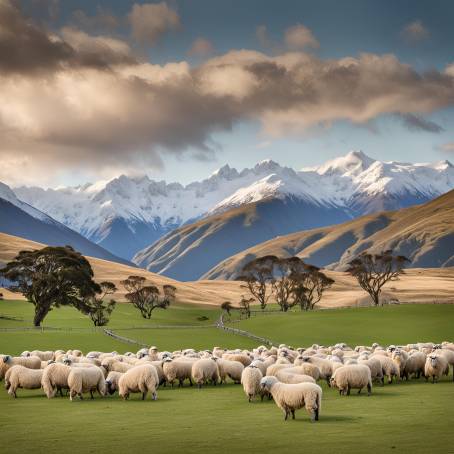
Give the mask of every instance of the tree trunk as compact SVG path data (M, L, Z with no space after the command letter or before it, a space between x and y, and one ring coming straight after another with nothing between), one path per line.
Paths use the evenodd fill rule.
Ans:
M51 307L45 304L36 304L35 307L35 314L33 322L34 326L37 327L41 326L41 323L48 313Z
M371 297L374 303L374 306L379 306L379 294L377 291L377 293L373 293L372 292Z

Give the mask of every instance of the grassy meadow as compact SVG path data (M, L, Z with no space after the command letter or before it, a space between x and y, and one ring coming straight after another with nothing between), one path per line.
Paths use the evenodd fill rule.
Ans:
M115 396L70 402L68 398L46 399L41 390L18 390L18 399L12 399L0 388L0 433L3 453L41 452L52 453L80 452L151 451L156 453L187 452L299 452L312 453L331 452L344 453L373 451L396 453L453 452L452 436L454 385L451 374L435 386L422 380L374 387L372 396L353 394L349 397L340 397L336 391L322 384L324 392L320 422L312 424L304 410L297 411L297 420L284 422L282 414L272 401L248 403L241 386L231 384L197 390L188 386L181 389L159 388L157 401L140 401L137 394L126 403ZM353 344L377 342L398 343L453 338L454 305L402 305L379 308L345 309L300 313L261 315L231 325L275 340L296 345L306 345L314 342L327 344L342 341ZM249 339L224 332L209 326L219 317L219 309L190 306L174 306L165 311L156 311L151 320L144 320L130 305L119 304L108 327L120 335L170 350L182 347L210 348L214 345L251 348L257 344ZM62 330L30 330L33 306L25 302L1 301L0 306L0 352L17 354L26 349L75 348L126 351L136 351L138 346L119 342L94 329L88 319L71 308L56 309L46 318L44 326Z

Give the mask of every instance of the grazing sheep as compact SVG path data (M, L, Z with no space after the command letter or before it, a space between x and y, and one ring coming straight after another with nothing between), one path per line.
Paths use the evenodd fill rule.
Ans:
M215 386L219 379L219 370L217 365L215 361L211 359L199 359L192 365L192 369L191 374L194 381L198 386L199 390L203 384L205 384L210 380Z
M325 359L314 357L310 357L304 356L303 361L317 366L320 371L320 378L325 380L329 386L329 381L336 367L335 363L329 361Z
M31 354L27 356L36 356L40 358L42 360L40 361L45 361L54 360L55 358L55 353L52 351L43 351L35 350L29 353Z
M94 398L93 391L97 390L102 397L106 394L106 390L105 379L102 371L99 367L93 366L95 367L86 367L76 368L72 367L68 377L68 384L70 392L70 400L72 401L77 394L82 401L84 392L89 392L92 399Z
M409 355L404 368L402 375L407 381L413 373L413 376L419 379L424 373L425 364L426 360L426 356L423 352L415 351Z
M123 373L115 371L111 371L107 376L105 381L106 387L106 392L110 394L111 395L115 393L118 390L119 386L119 380Z
M260 382L263 377L262 373L258 367L252 364L243 369L241 376L241 383L243 387L245 393L248 397L248 401L252 403L252 399L256 396L261 395L261 399L263 400L263 394L261 393Z
M311 376L297 373L294 372L292 368L279 370L276 374L276 377L280 382L285 383L292 384L308 382L309 383L316 383L315 379Z
M44 369L41 382L41 385L48 399L55 397L56 392L59 391L61 396L63 396L62 389L69 389L68 380L69 375L72 370L70 366L64 364L58 363L51 363Z
M360 394L363 388L367 386L368 395L370 395L372 390L372 385L371 372L368 366L364 365L348 365L337 368L330 380L330 386L338 388L340 395L350 395L350 389L359 389L358 394Z
M151 392L152 396L152 400L157 400L157 395L156 390L159 384L159 378L155 367L151 364L142 364L130 369L119 378L118 384L119 396L126 400L129 398L130 393L142 393L142 400L145 400L148 392Z
M267 366L266 362L259 359L255 360L250 364L250 365L258 368L262 374L262 376L266 375Z
M9 355L4 355L0 360L0 382L4 378L7 370L16 365L21 365L30 369L41 369L41 358L34 356L24 357L18 356L20 357L13 357Z
M426 360L424 374L427 381L432 376L432 383L434 383L440 379L442 375L448 375L449 371L449 366L448 362L444 356L440 356L434 353L433 353L428 356Z
M397 378L399 376L399 372L397 364L390 358L381 354L374 353L370 358L375 358L379 360L381 364L382 368L383 376L382 382L384 383L384 379L386 376L388 380L388 384L392 383L393 378Z
M381 363L377 358L367 358L366 356L366 359L361 359L363 358L358 359L358 364L368 366L371 372L371 375L372 381L376 380L380 382L381 383L383 383L383 372L382 368Z
M392 352L391 359L394 361L398 368L399 373L398 376L402 378L405 369L405 365L408 358L408 354L403 350L399 348L397 348Z
M215 357L212 357L213 360L215 360L219 370L220 383L225 383L227 376L231 379L237 384L241 383L241 379L244 368L243 364L237 361L232 361Z
M15 399L17 397L16 392L17 388L30 389L39 389L41 386L41 381L43 373L43 369L30 369L26 367L20 365L16 365L7 370L5 377L5 387L8 391L8 394L12 395Z
M109 359L104 359L101 364L107 371L108 372L115 371L124 373L133 367L135 366L122 361L119 361L115 358L107 358Z
M448 375L449 373L449 366L453 366L453 382L454 380L454 351L451 350L446 348L445 348L434 349L434 353L439 356L442 356L447 360L448 364Z
M276 377L270 376L264 376L260 383L262 388L271 394L277 406L283 410L285 416L283 420L287 420L291 412L293 420L295 417L295 411L303 407L305 407L311 418L311 421L317 421L319 418L319 414L321 407L322 391L321 387L316 384L310 383L288 384L280 383Z
M165 358L162 364L163 373L167 382L171 384L172 388L174 385L174 381L177 379L179 383L179 387L183 387L184 380L188 379L191 387L193 384L191 379L192 367L193 361L188 361L169 358Z

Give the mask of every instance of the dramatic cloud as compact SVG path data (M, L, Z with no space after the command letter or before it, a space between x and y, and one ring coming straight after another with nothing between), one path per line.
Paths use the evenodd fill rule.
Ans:
M197 38L193 43L189 51L188 50L188 55L193 56L207 56L214 53L214 47L210 41L204 38Z
M418 130L422 131L438 133L444 130L441 126L434 122L426 119L418 115L407 113L405 114L400 114L400 117L404 123L404 124L408 129L418 131Z
M420 20L417 20L407 25L402 29L401 35L405 41L410 43L414 43L425 40L429 37L429 32L425 26L424 26Z
M426 114L454 105L454 73L452 65L444 71L419 72L391 55L363 54L356 58L324 60L302 52L292 52L271 56L251 50L231 51L192 68L186 61L156 65L137 59L126 42L106 36L94 36L67 26L57 36L31 23L4 0L0 4L10 15L1 25L0 52L0 180L5 178L20 155L23 173L39 175L48 174L53 168L68 169L91 167L101 173L136 165L159 165L161 155L191 153L199 159L213 158L212 134L217 131L229 131L236 122L253 120L262 124L263 141L286 134L300 134L316 126L329 127L334 121L343 120L363 125L384 114L398 115L410 127L436 132L440 127L424 118Z
M129 16L129 20L132 28L132 35L135 40L142 44L155 45L161 35L170 30L177 28L180 23L179 16L175 11L168 7L166 3L163 2L158 4L134 4Z
M310 29L302 25L299 24L294 26L287 29L285 33L285 41L287 45L290 49L294 49L315 48L319 48L319 43L313 35Z

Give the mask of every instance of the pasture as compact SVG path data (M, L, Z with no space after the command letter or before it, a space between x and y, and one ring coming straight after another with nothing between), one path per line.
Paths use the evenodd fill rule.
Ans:
M454 385L451 373L438 384L425 383L425 379L374 387L372 396L352 394L348 397L342 396L322 383L324 394L319 423L311 423L304 409L297 411L297 420L284 422L282 414L272 401L248 403L240 385L207 386L200 390L187 386L180 388L159 387L157 401L140 401L139 395L133 395L127 403L114 396L71 402L66 398L47 399L41 390L18 390L18 399L13 399L0 388L0 434L3 452L9 453L30 451L51 453L80 452L151 451L156 453L179 452L288 452L293 451L309 453L330 452L344 453L373 451L378 452L449 452L453 450L452 437ZM369 344L373 342L396 343L451 339L453 333L454 305L404 305L394 307L350 309L257 316L231 325L275 340L299 346L317 342L327 344L342 341L353 344ZM121 335L168 350L185 347L210 348L214 346L253 348L257 344L249 339L224 332L209 326L219 317L219 310L193 306L175 306L165 311L156 311L151 320L143 320L130 305L120 304L114 313L109 328ZM33 306L26 302L0 302L0 328L17 328L13 331L0 331L0 352L17 354L26 349L43 349L72 348L126 351L137 351L139 346L117 341L94 329L87 318L70 308L56 309L47 317L43 326L59 330L27 330L31 323Z

